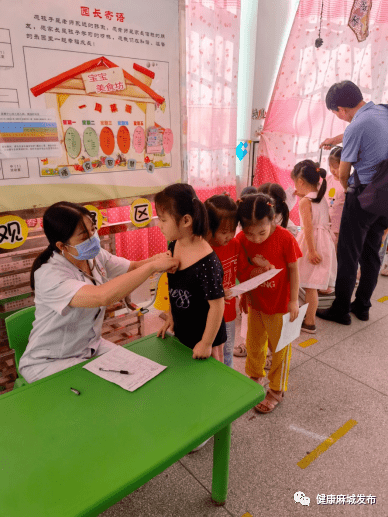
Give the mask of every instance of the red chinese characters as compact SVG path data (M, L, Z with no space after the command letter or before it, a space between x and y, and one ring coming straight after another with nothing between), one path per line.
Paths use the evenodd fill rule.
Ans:
M90 16L90 8L85 6L81 6L81 16ZM97 18L102 19L103 17L102 13L100 9L95 8L92 13L94 18ZM114 13L111 11L106 11L105 10L104 15L106 19L111 21L114 17ZM119 22L124 22L125 18L124 13L115 13L116 19Z

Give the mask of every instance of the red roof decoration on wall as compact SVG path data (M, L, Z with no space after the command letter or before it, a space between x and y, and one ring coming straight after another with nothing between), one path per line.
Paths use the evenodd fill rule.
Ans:
M37 85L31 89L32 94L36 97L56 87L62 83L78 75L92 70L98 67L114 68L118 66L103 56L84 63ZM138 87L152 98L157 104L161 104L165 101L164 97L160 96L156 92L124 70L123 71L124 77L134 85ZM155 74L139 65L134 65L134 69L150 77L154 78Z
M155 75L155 73L135 63L133 65L134 70L135 70L153 79L154 79Z

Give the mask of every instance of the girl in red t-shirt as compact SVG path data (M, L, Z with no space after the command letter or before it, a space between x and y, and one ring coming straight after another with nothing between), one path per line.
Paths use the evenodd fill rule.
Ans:
M282 330L283 315L290 311L292 322L299 314L298 297L299 283L298 260L302 254L296 241L289 231L276 225L273 199L265 194L243 196L243 200L238 200L238 218L243 230L235 237L240 243L244 252L238 266L237 276L240 281L245 281L272 268L282 269L277 275L248 293L248 319L246 373L254 380L262 384L266 374L264 369L268 345L273 353L272 364L268 374L269 386L266 398L254 408L261 413L269 413L282 401L287 385L291 355L291 343L280 351L275 352Z
M238 257L240 253L240 244L234 237L237 226L237 205L229 195L224 194L222 195L215 195L206 200L204 204L207 210L209 222L209 231L207 239L220 260L224 272L223 285L225 293L225 301L224 318L226 326L227 338L223 348L224 363L233 368L233 353L235 337L236 302L235 298L228 298L228 290L235 285L236 281L237 265Z

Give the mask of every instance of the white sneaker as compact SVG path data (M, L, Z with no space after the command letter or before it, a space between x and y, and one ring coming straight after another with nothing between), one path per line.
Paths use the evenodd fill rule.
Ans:
M188 453L190 454L198 451L206 445L206 444L210 439L210 438L208 439L202 443L197 447Z

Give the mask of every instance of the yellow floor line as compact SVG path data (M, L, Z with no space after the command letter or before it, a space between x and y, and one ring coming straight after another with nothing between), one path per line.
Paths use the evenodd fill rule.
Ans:
M318 342L318 340L314 338L311 338L299 344L300 347L305 348L314 344L317 342Z
M388 296L385 296L383 297L379 299L378 298L378 302L381 302L382 303L388 300Z
M342 437L352 428L357 425L357 421L353 420L349 420L340 428L331 435L315 449L296 464L301 468L304 469L311 463L320 455L324 452L332 445Z

